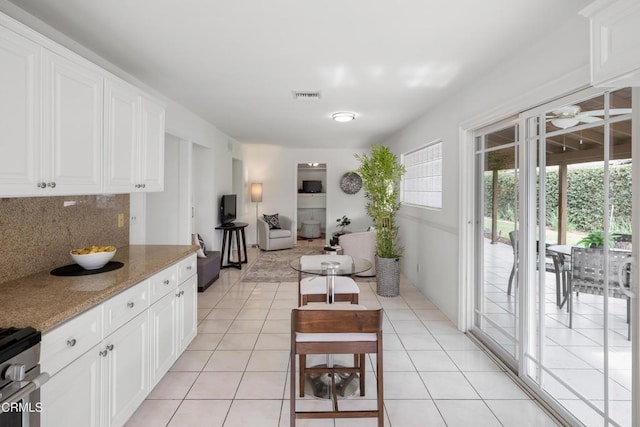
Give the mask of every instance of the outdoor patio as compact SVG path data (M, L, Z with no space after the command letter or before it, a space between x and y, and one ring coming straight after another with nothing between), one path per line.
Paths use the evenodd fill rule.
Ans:
M589 419L593 413L574 393L578 393L603 410L605 357L604 350L604 297L599 295L581 294L574 298L573 328L569 329L569 316L566 303L561 309L556 305L556 282L555 273L545 271L544 344L542 351L543 365L575 391L572 392L549 375L544 375L544 388L564 405L580 416L586 425L601 423L601 419ZM517 310L516 303L520 289L514 285L511 295L507 294L508 282L514 258L511 246L500 242L492 244L485 238L484 283L483 310L490 322L495 322L495 326L488 325L485 329L500 345L513 354L516 350L514 341ZM608 298L609 332L608 340L611 350L608 355L610 381L609 388L611 399L615 401L611 408L621 422L631 415L631 341L627 340L627 318L626 303L624 299ZM630 419L622 425L630 425Z

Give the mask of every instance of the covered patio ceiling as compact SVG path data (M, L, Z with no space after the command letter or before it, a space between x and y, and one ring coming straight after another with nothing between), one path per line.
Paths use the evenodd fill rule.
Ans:
M555 110L547 113L545 123L546 145L546 166L559 166L558 205L558 244L566 244L567 216L567 169L569 165L592 162L602 162L604 158L604 136L605 128L603 124L604 110L604 95L573 104L587 117L588 123L577 122L582 116L578 113L575 126L567 127L566 133L552 123ZM488 152L485 164L485 171L492 171L494 176L492 192L493 207L492 228L492 242L497 242L497 171L514 169L516 158L513 147L507 149ZM610 138L609 160L622 160L631 159L632 141L632 123L631 118L609 124ZM609 104L612 118L618 117L629 112L631 108L632 94L630 88L624 88L609 94ZM496 148L514 142L517 137L514 126L485 135L486 148ZM603 114L594 114L599 111Z

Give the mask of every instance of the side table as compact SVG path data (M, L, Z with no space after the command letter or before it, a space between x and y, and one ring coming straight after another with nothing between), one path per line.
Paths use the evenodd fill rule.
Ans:
M247 264L247 254L245 233L245 229L249 223L238 222L230 224L218 226L214 229L223 231L223 236L221 248L220 269L232 267L239 269L241 269L243 264ZM233 240L234 234L237 248L237 260L232 260L231 255L231 249L233 245ZM226 265L225 262L225 251L226 253Z

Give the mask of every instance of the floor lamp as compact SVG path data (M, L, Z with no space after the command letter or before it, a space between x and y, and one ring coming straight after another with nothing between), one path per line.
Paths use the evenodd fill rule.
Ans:
M262 183L251 183L251 202L256 204L256 242L255 247L258 247L258 204L262 201L263 187Z

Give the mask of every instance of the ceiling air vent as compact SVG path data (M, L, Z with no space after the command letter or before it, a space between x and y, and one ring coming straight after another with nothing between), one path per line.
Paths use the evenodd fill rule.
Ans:
M293 94L293 98L298 100L307 100L320 99L321 96L319 91L311 92L313 91L293 91L292 94Z

